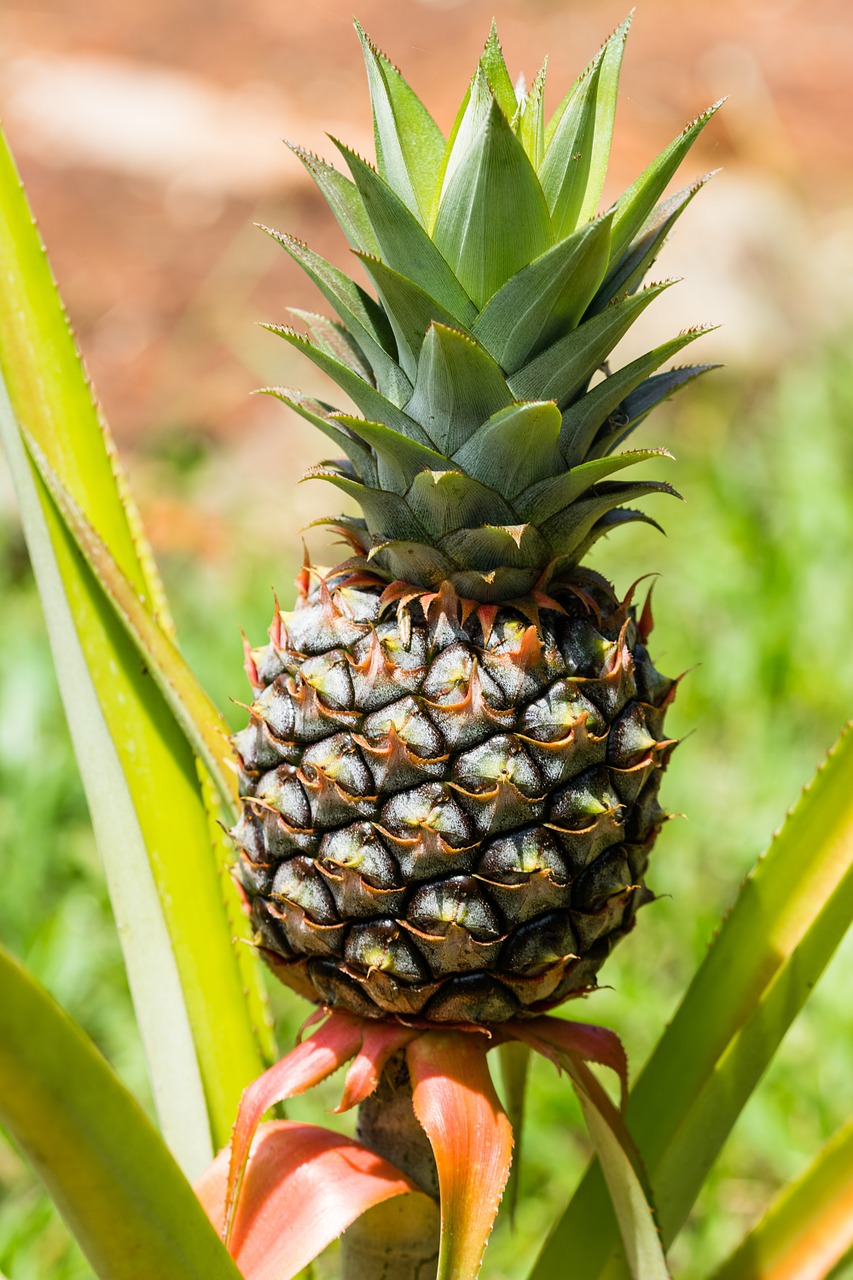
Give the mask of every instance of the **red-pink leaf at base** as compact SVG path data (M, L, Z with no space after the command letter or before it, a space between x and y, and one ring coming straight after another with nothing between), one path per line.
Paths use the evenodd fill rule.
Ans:
M417 1193L417 1188L395 1167L355 1141L317 1126L287 1121L274 1121L260 1125L234 1218L229 1249L245 1280L291 1280L366 1210L398 1194ZM229 1156L226 1148L196 1183L196 1193L210 1220L220 1233L224 1231Z
M412 1041L421 1032L397 1024L378 1021L364 1024L363 1029L361 1047L347 1071L342 1099L334 1113L342 1113L361 1103L375 1091L384 1068L389 1058Z
M223 1230L225 1242L229 1242L252 1140L264 1113L279 1102L301 1093L319 1083L356 1054L362 1042L363 1021L347 1013L333 1013L311 1036L247 1087L242 1096L231 1138Z
M628 1086L628 1064L624 1047L616 1033L602 1027L543 1016L527 1020L514 1020L505 1024L504 1028L511 1036L524 1042L559 1065L560 1055L567 1055L608 1067L616 1073L620 1081L622 1108L626 1105Z
M407 1060L412 1083L414 1112L431 1142L438 1172L441 1210L441 1238L437 1280L475 1280L509 1173L512 1151L512 1129L493 1086L486 1061L487 1040L473 1033L428 1031L407 1046Z

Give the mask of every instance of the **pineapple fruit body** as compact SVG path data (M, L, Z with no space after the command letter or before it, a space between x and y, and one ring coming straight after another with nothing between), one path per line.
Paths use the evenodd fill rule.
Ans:
M328 572L304 570L297 609L274 618L269 645L246 655L254 696L250 724L237 738L244 811L234 832L241 878L263 950L282 980L317 1002L374 1017L488 1024L539 1013L594 986L596 971L646 899L645 864L664 815L657 802L659 779L674 744L664 736L663 718L676 686L655 671L645 647L651 620L583 563L599 537L652 519L628 503L674 489L659 480L613 478L665 450L618 450L651 409L704 371L704 366L661 367L703 332L691 329L611 371L612 349L665 286L642 284L666 236L703 182L666 197L668 182L715 109L697 118L608 210L599 212L627 22L614 33L547 121L544 112L544 66L528 92L512 87L494 27L447 141L401 74L361 31L374 116L377 168L338 143L349 177L313 154L294 148L331 206L371 287L367 290L290 235L271 233L319 287L337 317L297 312L307 331L270 326L331 378L359 411L343 410L284 387L266 389L312 423L344 455L311 470L362 508L330 519L353 554Z
M236 740L244 766L245 809L235 836L241 851L241 874L264 951L282 980L311 998L370 1017L400 1015L427 1021L492 1023L542 1011L593 986L598 968L648 896L642 877L663 814L657 803L659 779L671 745L662 736L662 720L674 686L652 668L631 609L617 602L606 582L590 579L586 602L567 600L565 613L543 609L536 624L511 607L498 610L487 635L474 611L463 625L459 603L449 593L399 619L383 619L380 591L322 582L293 613L275 619L271 644L253 655L254 719Z

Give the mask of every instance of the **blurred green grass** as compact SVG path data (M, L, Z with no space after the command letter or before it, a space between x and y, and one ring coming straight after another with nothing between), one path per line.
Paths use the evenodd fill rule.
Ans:
M661 896L610 960L603 976L609 986L570 1014L611 1025L624 1037L635 1072L647 1057L743 877L853 710L850 624L853 602L853 354L842 340L787 362L774 382L751 383L726 371L712 374L656 416L642 431L643 443L667 444L680 458L668 475L688 498L684 505L660 499L652 512L668 529L666 541L649 529L617 534L593 559L622 588L648 570L656 570L654 654L668 675L689 669L672 714L672 731L687 739L673 757L664 794L670 809L688 816L668 824L654 855L651 884ZM87 1029L147 1107L151 1104L119 949L56 689L38 603L15 522L0 526L0 935ZM672 1257L675 1275L701 1277L737 1240L781 1181L797 1173L824 1138L851 1113L849 1071L853 1047L848 990L853 971L853 949L848 938L733 1134ZM288 601L297 548L258 548L252 564L196 565L175 558L163 565L185 653L235 727L243 714L230 700L243 697L239 627L259 641L269 619L272 583ZM524 1275L544 1234L567 1200L588 1156L580 1117L568 1085L539 1060L533 1072L517 1228L499 1225L487 1258L486 1275L514 1280ZM0 1270L11 1280L81 1280L91 1274L45 1197L11 1146L0 1139ZM282 991L273 993L285 1046L307 1008ZM292 1114L327 1123L332 1087L293 1106ZM176 496L192 491L184 458L159 463ZM318 1266L318 1276L334 1275L333 1257Z

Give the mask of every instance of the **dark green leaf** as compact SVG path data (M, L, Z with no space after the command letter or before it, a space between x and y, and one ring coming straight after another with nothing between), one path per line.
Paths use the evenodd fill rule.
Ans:
M568 465L573 467L587 458L597 434L612 414L619 421L614 421L614 428L624 429L627 421L620 408L625 397L655 369L708 330L696 329L681 334L638 358L606 377L564 412L560 440L560 449Z
M519 1041L509 1040L498 1046L497 1053L499 1061L504 1104L514 1135L513 1161L505 1195L505 1203L509 1206L510 1222L514 1224L518 1199L523 1148L523 1129L525 1113L525 1104L531 1054L529 1046Z
M576 555L576 548L583 543L592 527L600 518L617 506L652 493L666 493L676 497L681 496L667 483L651 481L640 481L626 482L613 481L599 484L592 496L582 498L552 517L541 525L541 531L555 555Z
M590 315L603 309L611 299L621 294L634 292L650 269L676 221L695 195L713 175L709 174L661 203L656 209L640 233L612 264L590 307Z
M434 241L476 306L481 307L521 267L544 252L552 244L551 229L547 206L538 180L525 151L497 103L493 100L488 114L445 188L434 230Z
M509 375L516 372L524 362L578 324L600 284L609 260L611 214L588 224L521 269L489 301L474 324L472 332Z
M426 471L415 477L407 498L407 503L416 517L433 538L441 538L463 526L481 525L498 519L512 525L516 520L515 513L498 493L459 471Z
M622 402L620 413L613 430L596 441L591 452L596 456L612 452L631 434L653 408L705 373L720 366L717 365L679 367L654 376L644 382Z
M446 458L382 424L341 414L336 416L339 422L367 443L375 452L378 462L378 488L388 488L401 495L407 492L416 475L426 469L439 470L451 466Z
M535 520L540 525L572 503L590 487L618 471L656 457L672 458L671 454L663 449L651 450L638 450L581 464L560 475L554 475L550 478L532 486L515 499L514 504L523 515Z
M374 169L343 144L335 141L351 171L378 242L377 254L391 267L412 279L431 296L435 297L463 326L470 326L476 314L473 303L436 245L415 217Z
M433 324L428 332L422 348L414 394L405 409L407 414L421 424L431 443L443 454L448 456L460 448L479 426L495 413L513 402L513 396L499 367L483 348L470 337L441 324Z
M286 341L311 359L314 364L334 380L337 384L352 400L362 414L369 419L382 422L396 430L409 435L427 445L431 443L416 423L368 382L361 378L350 368L317 347L306 337L287 327L267 324L262 326Z
M376 287L395 335L401 364L412 382L416 378L419 354L430 323L437 322L454 327L458 323L449 312L408 277L394 270L377 258L358 254Z
M430 226L439 190L440 174L445 148L444 138L425 106L386 56L374 46L356 20L355 24L362 44L367 69L373 113L377 160L380 173L403 201L425 226Z
M665 283L648 287L641 292L609 306L605 311L585 322L524 366L510 378L509 384L516 399L554 399L564 410L588 382L591 372L601 365L638 316L669 284Z
M684 130L651 164L616 202L612 252L615 258L630 243L642 228L674 174L703 129L722 104L724 99L712 105Z
M557 443L561 424L561 413L552 401L511 405L489 418L453 456L453 460L464 471L512 499L516 494L562 469L563 464Z
M285 140L286 145L301 161L317 185L353 248L371 254L380 254L379 245L357 188L353 182L315 154L297 144Z
M334 411L292 389L283 387L268 387L259 389L258 394L266 394L278 399L308 421L335 443L342 453L351 460L362 481L369 485L376 482L376 462L370 450L363 444L338 426L328 415Z

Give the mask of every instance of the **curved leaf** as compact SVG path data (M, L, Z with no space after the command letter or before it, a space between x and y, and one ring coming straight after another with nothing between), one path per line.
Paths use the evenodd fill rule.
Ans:
M45 1184L96 1273L104 1280L140 1280L141 1275L166 1280L239 1280L239 1273L207 1220L190 1187L155 1129L92 1043L6 951L0 950L0 1118Z
M640 231L675 173L701 132L726 99L721 99L700 114L648 167L623 194L616 203L613 230L612 255L616 258Z
M138 589L123 575L111 553L63 486L35 441L25 433L25 444L66 525L114 609L116 614L161 691L191 746L207 768L228 808L231 821L235 821L238 805L236 771L229 767L234 758L226 725L171 640L147 610Z
M357 1053L362 1043L362 1020L344 1012L330 1015L312 1035L247 1087L241 1098L228 1152L219 1154L218 1161L226 1157L226 1189L223 1198L223 1233L226 1239L230 1237L249 1158L250 1148L264 1113L278 1103L304 1092L326 1078Z
M314 1125L284 1121L274 1121L261 1125L235 1218L229 1248L245 1280L292 1280L325 1248L368 1209L398 1194L423 1194L393 1165L352 1139ZM224 1226L225 1191L228 1173L228 1153L226 1149L196 1183L196 1192L213 1225L221 1232Z
M490 355L474 340L455 329L436 323L429 328L422 348L415 387L411 401L405 407L406 414L416 419L439 451L449 456L463 445L478 427L495 413L513 402L513 396L499 367Z
M629 1122L655 1190L664 1244L673 1241L738 1115L853 919L853 730L848 727L764 856L745 882L734 906L727 915L683 1001L632 1092L628 1110ZM589 1278L625 1274L617 1245L616 1226L599 1169L592 1167L550 1238L531 1275L531 1280L558 1278L568 1244L583 1252Z
M588 457L597 434L612 415L614 429L619 424L623 430L627 420L621 406L625 397L659 366L708 330L696 329L681 334L638 358L607 376L567 409L564 414L560 438L560 449L569 466L577 465Z
M48 266L8 152L0 149L0 267L5 285L0 300L0 433L8 455L73 740L106 873L162 1126L183 1167L194 1173L211 1158L211 1133L224 1140L241 1089L262 1067L254 1027L265 1029L257 961L247 947L241 961L232 942L235 922L246 937L249 929L235 903L236 889L221 878L195 761L179 726L76 547L25 452L19 428L26 429L126 577L141 587L153 626L164 621L157 578L132 510L126 507L123 481L115 476L113 450L93 403Z
M486 1060L487 1038L476 1033L430 1031L412 1042L405 1050L412 1083L414 1113L427 1134L435 1157L439 1181L441 1217L441 1242L436 1280L473 1280L477 1275L508 1176L512 1152L512 1131L492 1084Z

